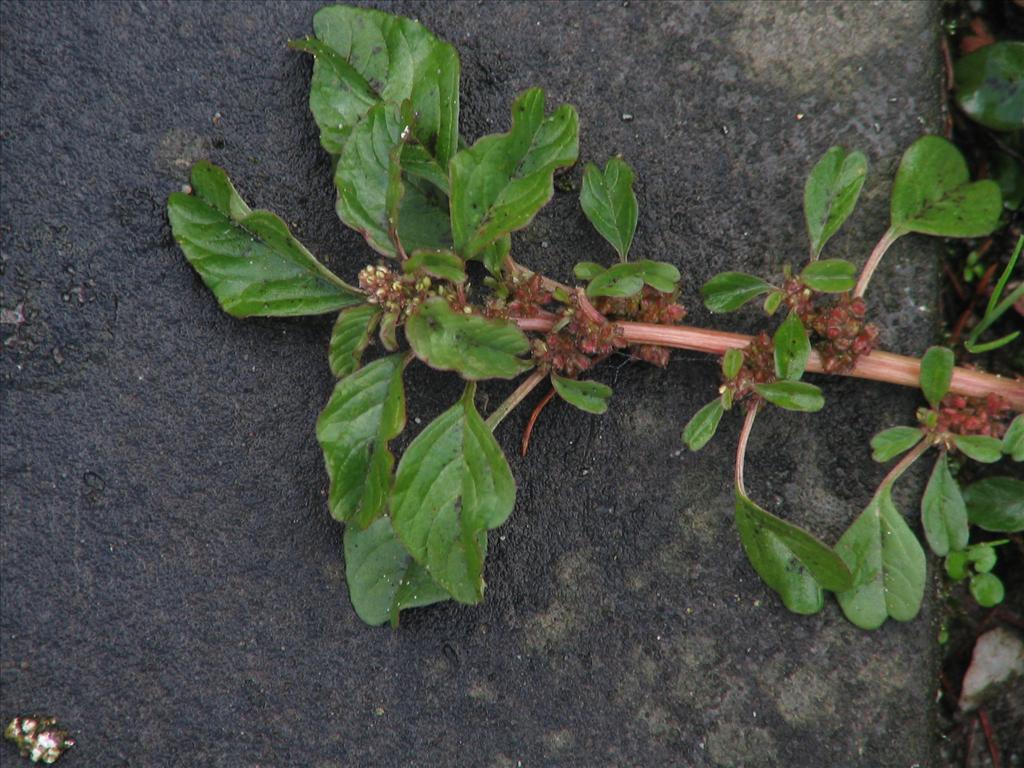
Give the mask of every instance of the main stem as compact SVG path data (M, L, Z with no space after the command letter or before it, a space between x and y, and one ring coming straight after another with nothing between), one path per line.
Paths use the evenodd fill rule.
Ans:
M618 322L617 326L621 329L625 342L632 344L643 344L690 350L720 355L733 348L742 349L751 342L752 337L744 334L703 329L689 326L673 326L633 322ZM838 375L854 377L902 385L915 388L919 387L920 359L879 351L875 351L869 355L860 358L852 369ZM957 367L952 377L949 391L966 396L982 397L992 393L1001 396L1017 411L1024 412L1024 381L1012 380L988 373ZM515 320L523 331L543 332L551 331L554 321L547 318L523 318ZM820 358L812 351L806 367L809 372L824 373Z

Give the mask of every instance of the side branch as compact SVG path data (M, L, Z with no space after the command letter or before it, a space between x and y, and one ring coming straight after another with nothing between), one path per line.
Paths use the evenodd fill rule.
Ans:
M689 350L721 355L731 348L745 348L753 338L749 335L683 326L672 326L632 322L621 322L616 324L622 331L624 340L633 344L644 344ZM870 355L860 358L853 369L840 375L891 383L915 388L919 386L920 359L875 350ZM1024 382L957 366L953 373L950 391L961 395L979 397L994 393L1004 398L1017 412L1024 412ZM549 331L554 323L544 318L517 319L520 328L527 331L542 332ZM809 372L824 373L819 357L812 351L806 367Z

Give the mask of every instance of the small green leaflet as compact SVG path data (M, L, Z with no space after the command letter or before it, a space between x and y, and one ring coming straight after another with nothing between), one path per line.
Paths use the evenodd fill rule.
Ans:
M967 546L969 535L968 521L966 507L958 485L949 469L946 451L941 451L925 490L921 504L922 523L926 539L933 552L942 557L951 551L962 550Z
M606 385L595 381L583 381L564 377L556 374L551 374L551 381L557 393L563 400L580 409L593 414L602 414L606 412L608 407L608 400L612 394L612 389Z
M787 608L795 613L812 614L820 610L823 604L822 587L832 590L848 589L853 582L849 569L832 549L804 530L783 520L759 507L736 488L736 522L744 549L752 565L764 581L779 594Z
M576 162L578 151L578 117L574 108L568 105L560 106L551 117L544 117L545 98L542 89L531 89L519 96L513 106L512 128L508 133L486 136L470 147L456 153L450 164L451 201L451 225L456 251L466 259L478 256L495 240L528 224L553 195L553 174L557 169L570 166Z
M774 289L771 285L759 277L737 272L725 272L714 276L702 287L701 292L706 306L711 312L720 313L735 311L751 300Z
M432 578L460 602L472 604L482 600L484 585L482 571L486 548L486 532L504 523L514 507L515 484L502 451L477 411L473 399L476 385L471 383L458 403L431 422L407 448L399 464L391 499L392 521L396 533L410 554L427 569Z
M594 164L588 164L584 173L580 202L586 216L601 235L614 247L622 262L626 262L637 224L638 207L633 188L634 174L629 165L620 157L612 157L608 161L603 172Z
M574 274L577 279L586 281L590 281L606 271L605 267L594 262L579 262L574 267Z
M729 348L722 357L722 371L725 379L732 379L736 377L741 370L744 360L744 354L741 349Z
M403 182L396 159L404 166L408 156L416 157L421 166L430 162L423 147L405 142L406 125L400 104L382 103L372 107L364 119L354 127L337 163L334 180L338 191L336 207L339 216L345 224L363 234L370 246L381 254L394 258L399 254L394 234L408 253L418 249L444 249L452 245L446 200L442 191L424 182L408 179ZM389 201L398 209L389 211Z
M1005 589L1000 579L992 573L979 573L972 577L970 583L971 594L981 607L992 607L1002 602L1005 596Z
M841 293L852 290L855 286L856 267L850 262L842 259L828 259L810 262L800 274L800 281L813 290L825 293Z
M953 440L958 450L974 460L983 463L993 463L1002 459L1002 444L998 439L983 435L954 435Z
M362 355L381 316L381 309L375 305L366 304L349 308L342 311L335 322L330 340L328 355L331 372L339 379L354 372L359 366Z
M403 263L403 273L412 274L421 271L431 276L457 283L461 283L466 280L465 265L459 257L450 251L444 250L423 250L414 252L410 258Z
M815 412L821 410L824 405L824 398L819 388L808 383L784 380L765 384L757 384L753 387L760 395L773 404L788 410L804 412Z
M394 534L390 517L382 516L363 531L352 525L346 527L344 537L346 576L351 601L359 618L369 625L379 625L389 621L397 627L400 610L428 605L450 599L448 593L431 579L426 570L409 555Z
M355 288L346 284L323 266L290 233L283 221L268 211L252 211L237 193L223 169L201 160L193 166L191 177L192 195L176 192L168 197L168 213L174 237L190 262L225 311L235 317L312 315L330 312L365 302L365 296Z
M425 301L408 319L405 327L407 340L418 358L432 367L441 370L454 370L467 380L495 378L511 379L532 367L532 361L518 357L530 350L529 340L515 324L501 319L490 319L477 315L460 313L453 310L443 298L436 297Z
M321 133L321 143L328 152L336 156L340 154L353 127L381 100L399 103L409 99L417 117L414 129L415 136L444 169L458 146L459 84L460 71L458 55L452 46L439 40L420 24L411 20L374 10L331 5L314 14L313 24L316 38L292 41L291 47L314 54L315 62L310 94L310 107Z
M628 297L639 293L645 284L663 293L670 293L675 290L681 277L677 268L671 264L649 260L643 260L636 262L617 264L597 274L588 285L586 292L589 297L594 298L603 296L614 297Z
M1001 447L1002 453L1010 456L1016 462L1024 461L1024 414L1018 414L1011 423L1004 435Z
M943 397L947 394L951 382L954 365L954 356L951 349L936 346L928 349L921 360L919 378L921 388L926 398L933 408L937 408Z
M364 528L383 513L395 460L387 444L400 434L405 424L405 402L402 377L407 357L397 353L373 362L340 381L317 421L317 438L323 451L330 484L330 510L336 519Z
M698 451L707 444L716 432L724 411L724 406L721 398L716 398L698 411L690 420L685 427L683 433L683 441L691 451Z
M884 485L868 506L842 536L835 549L851 569L855 585L852 589L836 594L843 612L852 623L864 629L876 629L890 617L900 621L908 621L917 615L923 598L926 576L926 557L921 545L893 503L890 485Z
M923 430L917 427L900 426L890 428L878 433L871 439L872 457L874 461L884 463L914 447L924 436Z
M811 350L810 343L805 329L800 319L795 313L791 313L779 327L773 337L775 368L778 378L797 381L804 373Z
M827 151L813 168L806 182L804 192L804 213L811 244L812 258L817 258L825 244L838 230L854 209L865 180L867 171L867 159L861 152L848 152L841 147L835 146Z
M958 104L972 120L997 131L1015 131L1024 128L1024 42L1004 40L986 46L958 59L954 67L956 89L955 96Z
M1003 476L998 476L980 480L966 487L963 494L969 521L987 531L1013 533L1024 531L1024 480Z
M990 180L970 182L967 165L963 157L953 144L938 136L923 136L904 153L893 184L891 202L891 229L897 236L909 232L948 237L977 237L989 234L997 227L1002 208L1001 192L997 183Z

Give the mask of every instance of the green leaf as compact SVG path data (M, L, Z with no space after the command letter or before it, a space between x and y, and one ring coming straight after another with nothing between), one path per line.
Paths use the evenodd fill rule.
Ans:
M1024 461L1024 414L1018 414L1012 421L1004 435L1001 447L1002 453L1010 456L1016 462Z
M741 349L731 348L724 353L722 360L722 368L724 379L732 379L736 377L740 371L742 367L744 359L744 354Z
M452 245L446 198L443 193L426 185L395 181L397 170L393 160L400 154L403 165L407 156L418 157L421 164L426 162L423 148L414 144L407 144L403 138L406 127L400 104L380 103L372 108L363 120L355 126L339 157L335 173L335 182L338 192L336 207L338 215L346 225L360 232L375 251L393 258L399 255L393 238L396 234L405 251L446 249ZM389 198L398 205L397 222L388 206ZM394 188L396 183L401 187L396 194Z
M506 262L511 249L511 235L505 235L488 246L478 258L483 264L490 274L497 278L501 279Z
M744 549L752 565L767 585L779 594L787 608L795 613L810 614L818 612L823 604L822 587L833 590L848 589L852 583L852 577L847 567L833 550L809 533L765 511L736 488L736 522Z
M840 259L828 259L810 262L800 274L800 281L813 290L826 293L842 293L853 289L856 281L856 268L851 262Z
M456 251L465 258L471 258L481 253L497 239L528 224L553 195L553 174L557 169L570 166L576 162L578 151L578 118L574 107L563 105L550 117L544 117L544 92L539 89L531 89L519 96L513 106L512 130L507 133L480 138L474 145L455 154L450 165L451 195L451 225Z
M646 284L658 291L664 293L672 293L677 289L681 276L678 268L669 263L650 260L643 260L634 263L641 269L639 273Z
M605 267L594 262L578 262L574 268L574 274L577 279L587 281L592 280L606 271Z
M1024 128L1024 42L1012 41L1001 41L986 46L959 59L954 66L955 88L955 97L958 104L971 119L997 131L1015 131Z
M458 146L459 82L460 71L458 55L452 46L439 40L420 24L409 19L373 10L331 5L316 12L313 21L316 37L290 42L291 47L314 54L315 60L310 96L310 107L321 133L321 144L333 155L340 155L353 127L380 101L402 102L409 99L416 116L414 135L444 169Z
M810 343L805 329L800 319L795 313L791 313L779 327L773 337L775 367L776 373L781 379L798 380L804 373L811 350Z
M916 427L900 426L887 429L878 433L871 439L872 457L876 462L886 462L915 446L924 436L922 429Z
M413 253L408 260L403 263L403 271L407 274L411 274L421 271L435 277L457 283L463 283L467 278L463 260L449 250L421 250Z
M698 451L706 445L715 434L724 411L724 406L721 398L717 398L700 409L689 421L683 431L683 441L691 451Z
M760 395L773 404L788 410L806 412L815 412L821 410L824 405L824 398L819 388L808 383L793 381L778 381L773 383L761 384L756 384L755 389Z
M322 314L365 302L365 296L355 288L346 284L323 266L290 233L283 221L267 211L252 211L239 196L223 170L205 161L193 165L191 178L193 194L173 193L168 200L168 213L174 237L190 262L226 312L236 317L263 316L288 316Z
M486 547L486 531L504 523L514 507L515 485L506 460L492 434L478 414L473 401L474 385L470 384L459 402L428 425L408 447L399 464L391 500L392 520L396 533L411 555L428 570L432 578L460 602L473 604L482 600L484 586L482 571Z
M888 617L906 622L917 615L923 598L926 578L926 558L922 547L891 500L891 487L887 485L882 488L864 511L843 535L835 547L852 572L855 586L849 590L838 593L837 598L844 613L851 622L864 629L874 629L882 625Z
M969 535L968 521L966 508L959 486L949 470L946 452L942 451L936 463L924 493L921 504L922 523L926 539L933 552L938 555L944 556L951 551L962 550L967 546Z
M342 310L333 326L328 355L331 372L339 379L354 372L359 367L362 354L368 344L375 327L380 320L381 310L376 306L367 304Z
M405 402L402 379L407 357L403 355L392 355L373 362L338 382L328 403L318 418L316 429L317 437L323 451L330 484L330 510L335 518L364 529L384 512L394 460L388 446L389 442L400 434L405 424Z
M638 209L637 200L633 190L634 172L621 157L612 157L608 161L603 172L593 164L588 164L584 173L580 201L585 214L596 229L616 250L621 261L626 261L634 235L637 223Z
M1013 533L1024 531L1024 481L1006 476L998 476L980 480L966 487L963 494L969 522L987 531Z
M813 168L806 182L804 190L804 212L811 244L812 255L816 259L826 242L838 230L854 209L865 180L867 171L867 159L861 152L848 152L841 147L835 146L827 151Z
M972 577L970 583L970 592L981 607L992 607L1002 602L1005 596L1004 586L998 577L990 573L979 573Z
M567 378L553 373L551 379L554 388L560 397L572 405L580 409L593 414L602 414L606 412L608 405L608 400L612 394L612 389L606 385L595 381L583 381Z
M983 435L953 435L953 442L959 450L973 460L984 463L994 463L1002 458L1001 442L995 438Z
M346 576L351 600L358 616L367 624L379 625L388 621L397 626L400 610L428 605L450 599L448 593L431 579L427 571L410 556L395 536L390 518L383 515L363 531L352 525L346 527L344 537Z
M737 272L725 272L714 276L702 287L701 292L706 307L712 312L721 313L734 311L758 296L774 289L770 284L758 277Z
M974 545L967 550L968 558L973 565L975 571L979 573L986 573L991 571L997 563L997 556L994 547L981 545Z
M768 316L772 316L778 309L784 297L783 293L781 291L773 290L766 298L763 305L763 309Z
M897 235L912 232L947 237L977 237L989 234L997 227L1002 205L1000 188L994 181L987 180L970 183L966 161L953 144L938 136L924 136L916 141L903 155L893 186L891 201L891 227Z
M952 350L944 347L934 346L927 350L921 360L919 377L921 390L933 408L937 408L940 402L947 393L951 382L955 360Z
M944 564L945 570L948 576L955 581L959 581L965 578L968 574L968 561L967 552L963 551L952 551L946 556Z
M628 297L639 293L645 284L663 293L670 293L676 290L680 277L678 269L671 264L649 260L643 260L638 262L620 263L598 273L591 281L587 288L587 295L592 298L604 296L615 297Z
M454 370L467 380L495 378L511 379L533 366L532 361L517 357L530 351L530 341L514 323L499 319L490 319L477 315L460 313L453 310L443 298L435 297L424 302L409 317L406 323L406 336L412 349L418 358L432 367L441 370Z

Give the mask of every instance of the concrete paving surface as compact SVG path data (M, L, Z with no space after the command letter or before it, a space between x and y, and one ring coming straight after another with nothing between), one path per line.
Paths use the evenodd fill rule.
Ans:
M931 593L919 620L866 634L847 623L833 602L811 619L788 614L747 564L732 523L731 474L736 418L698 455L682 450L680 429L718 386L715 360L677 353L667 371L613 361L597 377L616 388L609 414L595 418L556 403L543 414L527 459L515 453L527 412L516 413L498 430L520 488L516 512L491 541L486 602L476 609L449 604L407 613L398 631L361 625L347 599L340 531L326 507L327 479L312 428L333 386L325 355L331 318L236 321L221 312L171 239L164 203L201 157L224 165L250 204L279 212L311 250L349 280L373 257L359 236L342 228L334 215L330 168L306 105L311 62L284 43L310 31L314 3L4 2L2 10L0 111L2 291L2 705L2 718L35 711L57 715L79 742L61 766L339 766L807 766L929 766L936 637ZM470 138L505 129L513 96L533 84L581 111L581 160L601 162L620 151L637 170L641 214L633 253L679 265L691 322L751 332L761 328L758 312L713 318L699 303L699 285L724 268L769 274L806 253L801 207L803 179L815 160L833 143L863 149L872 165L861 207L829 252L861 262L887 225L889 181L904 148L939 122L938 5L890 2L659 4L637 3L398 3L388 8L417 18L458 47L463 61L462 133ZM869 435L912 418L916 396L881 385L821 380L830 403L820 415L765 414L752 439L747 481L754 498L834 541L865 503L884 471L869 459ZM897 244L871 291L887 349L921 353L935 329L937 250L922 238ZM514 247L518 260L567 280L576 261L612 257L578 209L579 170ZM408 377L410 415L426 421L458 397L455 378L417 368ZM480 401L486 412L508 388L489 385ZM1 744L0 763L20 764L13 747ZM905 510L920 474L902 486Z

